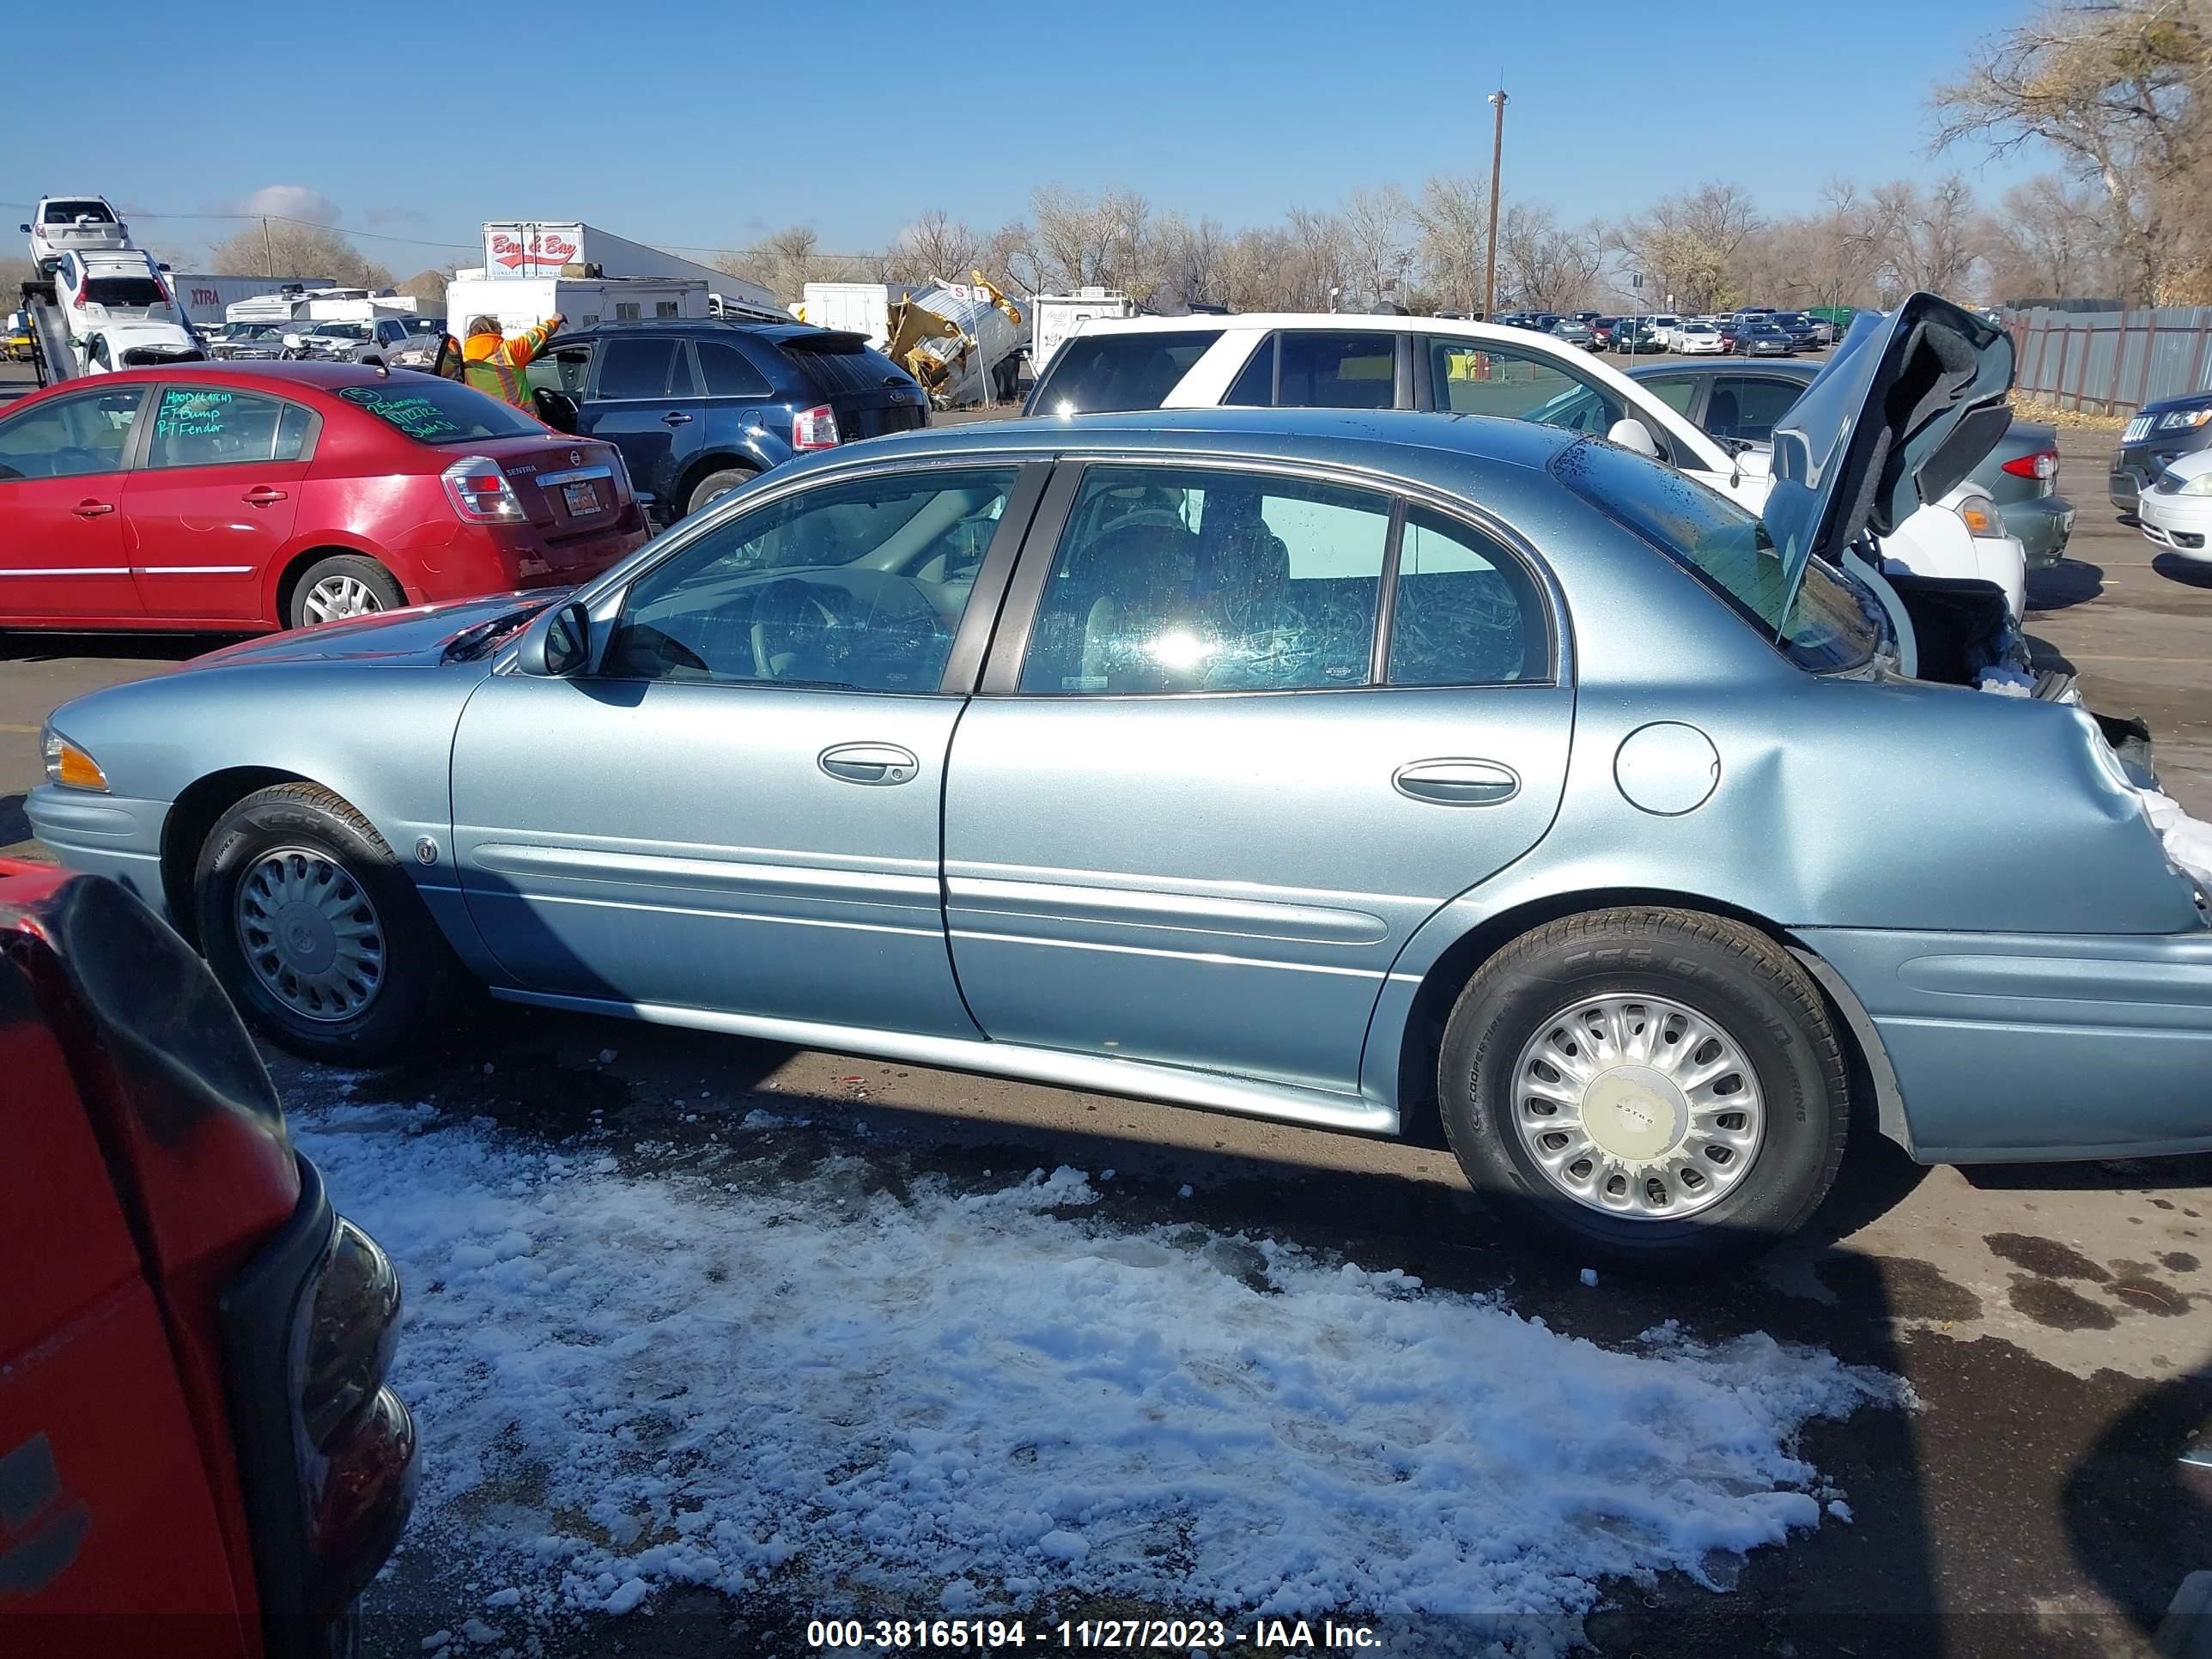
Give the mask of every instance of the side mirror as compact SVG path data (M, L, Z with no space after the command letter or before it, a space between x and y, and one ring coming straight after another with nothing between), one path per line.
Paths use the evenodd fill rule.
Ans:
M571 678L587 667L590 653L590 623L588 611L581 602L573 600L556 607L542 636L540 671L550 678Z
M1650 430L1640 419L1626 417L1614 422L1606 434L1609 441L1656 460L1660 455L1659 446Z
M22 234L31 234L31 226L26 222L19 225L19 231Z

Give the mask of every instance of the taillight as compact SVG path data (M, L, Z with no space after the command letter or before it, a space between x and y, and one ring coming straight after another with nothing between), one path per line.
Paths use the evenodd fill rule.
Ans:
M2016 457L2002 464L2002 471L2014 476L2043 480L2055 477L2059 469L2059 454L2054 448Z
M835 414L830 406L824 404L793 413L792 430L792 447L797 450L814 450L835 447L840 441Z
M404 1406L383 1385L397 1343L401 1305L399 1279L388 1257L368 1235L341 1216L296 1316L306 1329L296 1336L291 1382L296 1427L295 1460L306 1524L308 1581L301 1586L306 1612L313 1620L334 1620L380 1567L412 1501L415 1428Z
M520 522L525 518L519 499L495 459L474 455L457 461L441 474L441 483L459 517L468 522Z

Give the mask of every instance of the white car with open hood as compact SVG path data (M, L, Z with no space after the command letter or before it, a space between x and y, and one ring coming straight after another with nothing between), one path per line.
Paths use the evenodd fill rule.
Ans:
M1764 447L1732 452L1631 377L1565 343L1532 331L1450 319L1324 313L1253 313L1090 319L1061 346L1030 395L1026 413L1059 415L1230 405L1434 410L1524 419L1606 437L1664 461L1755 512L1762 511L1770 489L1771 456ZM2024 665L2025 644L2015 636L2025 604L2025 551L1972 484L1962 484L1881 532L1883 565L1919 578L1992 583L2002 594L2014 638L2008 654ZM1840 349L1821 378L1838 371L1848 354Z

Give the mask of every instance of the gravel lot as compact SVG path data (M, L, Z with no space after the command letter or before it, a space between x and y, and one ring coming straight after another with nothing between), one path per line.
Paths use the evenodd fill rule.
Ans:
M1589 1634L1606 1654L2136 1653L2183 1573L2212 1563L2204 1503L2183 1483L2177 1457L2212 1421L2212 1158L1984 1170L1920 1170L1876 1140L1856 1145L1820 1225L1739 1282L1695 1286L1582 1282L1575 1263L1531 1248L1492 1225L1443 1152L769 1045L525 1011L492 1010L397 1071L349 1080L276 1058L279 1085L319 1135L346 1134L350 1109L429 1105L495 1149L611 1159L624 1180L652 1181L726 1158L745 1192L837 1180L860 1202L899 1198L921 1182L977 1194L1060 1165L1092 1178L1085 1237L1179 1226L1419 1278L1430 1293L1490 1296L1557 1333L1613 1346L1665 1321L1711 1344L1762 1331L1905 1379L1918 1406L1810 1424L1800 1454L1845 1494L1852 1515L1749 1556L1734 1594L1718 1594L1679 1572L1610 1583ZM2060 487L2081 509L2068 562L2032 580L2030 630L2040 650L2075 665L2093 707L2148 719L2167 788L2199 816L2212 817L2212 575L2172 561L2115 520L2102 495L2109 434L2063 429ZM445 1534L407 1545L368 1602L370 1652L412 1656L440 1630L465 1651L465 1620L490 1617L483 1647L562 1654L800 1653L803 1619L848 1607L803 1603L774 1584L740 1597L660 1587L629 1617L593 1613L518 1633L483 1608L495 1583ZM34 732L52 706L94 686L159 672L216 641L0 636L0 849L31 854L20 804L37 774ZM426 1310L443 1293L418 1269L407 1293Z

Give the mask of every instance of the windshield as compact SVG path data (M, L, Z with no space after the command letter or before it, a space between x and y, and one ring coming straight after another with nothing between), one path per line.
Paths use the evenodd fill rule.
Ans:
M464 385L433 378L409 376L403 385L398 380L341 387L336 395L422 442L444 444L502 437L545 435L545 428L508 405Z
M325 322L315 325L309 332L320 337L359 340L369 337L369 330L365 324L348 322Z
M1817 559L1809 562L1793 605L1784 562L1760 520L1718 493L1658 463L1618 447L1584 440L1555 457L1551 471L1565 485L1681 567L1802 669L1819 673L1855 668L1869 660L1880 640L1877 626L1856 583Z

